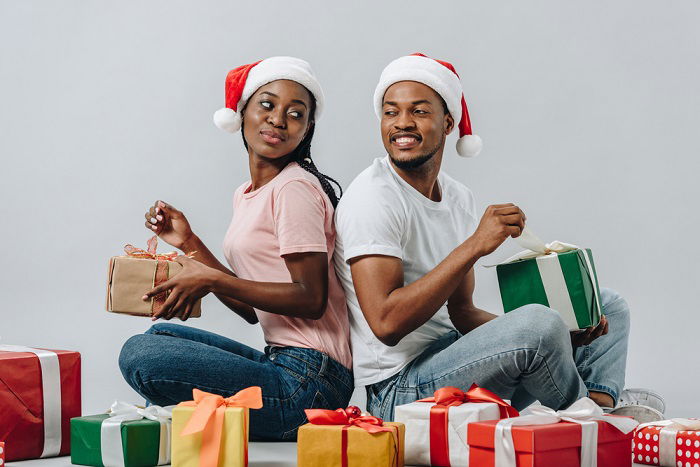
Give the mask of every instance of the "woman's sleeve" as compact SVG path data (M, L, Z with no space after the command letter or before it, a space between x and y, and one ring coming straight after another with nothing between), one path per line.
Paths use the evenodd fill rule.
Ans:
M305 180L292 180L281 187L276 194L273 207L276 233L279 245L279 256L295 253L314 252L328 252L328 248L325 230L326 220L326 201L316 186Z

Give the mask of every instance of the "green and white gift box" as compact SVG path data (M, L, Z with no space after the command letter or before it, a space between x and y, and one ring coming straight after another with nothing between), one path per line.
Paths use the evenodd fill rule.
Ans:
M541 304L558 311L570 330L584 329L598 324L601 316L601 310L599 288L591 250L556 241L546 245L526 227L519 238L515 239L521 247L526 249L496 266L500 292L505 312L511 311L528 304Z

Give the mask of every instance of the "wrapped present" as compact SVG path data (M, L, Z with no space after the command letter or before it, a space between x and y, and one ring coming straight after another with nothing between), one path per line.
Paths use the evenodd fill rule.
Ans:
M143 467L167 464L170 462L171 415L172 406L165 407L155 406L144 408L116 400L112 405L109 413L75 418L71 419L71 464L113 467Z
M675 467L676 466L691 466L700 465L700 420L693 419L674 418L674 419L640 424L635 431L633 442L633 461L640 464Z
M508 419L472 423L469 427L468 439L471 465L482 467L496 466L501 467L542 467L546 466L569 467L618 467L631 466L631 442L634 429L639 423L630 418L604 414L601 408L589 398L582 398L565 410L556 411L540 405L534 405L524 411L522 416Z
M70 418L81 415L81 368L80 353L71 351L41 349L12 345L0 345L0 439L6 443L5 459L8 461L65 455L70 452Z
M379 418L362 414L359 408L352 406L345 409L330 410L318 409L309 409L305 410L309 423L303 425L299 428L297 438L297 465L301 467L404 467L404 446L405 428L402 423L384 422Z
M172 460L172 467L239 467L248 465L248 449L249 409L258 409L262 407L262 395L260 386L245 388L229 398L193 389L193 401L182 402L173 409Z
M526 227L520 236L514 240L527 250L517 254L496 266L500 292L505 313L529 304L541 304L558 311L570 330L584 329L598 324L601 316L601 309L599 288L591 250L556 241L546 245Z
M435 391L434 397L419 400L415 402L395 407L395 421L403 423L406 428L405 461L408 465L418 465L454 467L469 465L469 448L467 442L468 424L475 421L492 420L519 416L519 412L495 394L474 384L466 393L455 387L446 387Z
M140 249L128 244L124 248L126 255L112 257L109 262L106 309L110 312L150 317L161 309L167 297L165 291L147 301L142 300L144 294L176 275L182 268L181 264L174 260L178 256L176 252L161 254L156 253L157 245L157 236L153 236L148 242L147 250ZM201 317L201 300L197 300L190 317Z

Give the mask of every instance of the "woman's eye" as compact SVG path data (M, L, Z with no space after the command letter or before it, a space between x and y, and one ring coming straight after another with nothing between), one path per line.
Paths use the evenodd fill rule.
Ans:
M272 107L272 103L269 101L262 101L261 100L260 105L266 109L271 109Z

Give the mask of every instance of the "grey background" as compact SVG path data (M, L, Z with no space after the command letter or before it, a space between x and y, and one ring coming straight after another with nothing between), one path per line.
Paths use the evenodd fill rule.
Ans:
M455 154L452 135L443 169L472 189L481 205L514 201L526 211L530 226L548 242L555 239L592 247L602 284L619 290L634 310L628 369L628 386L650 386L667 396L670 416L700 416L697 400L697 336L700 323L697 301L698 164L700 6L694 1L484 2L355 2L345 8L329 2L109 2L21 0L0 2L0 246L0 342L79 350L83 354L84 412L104 411L114 399L139 401L118 373L117 358L122 341L151 324L145 319L108 314L104 310L107 262L126 242L144 246L149 234L143 227L143 213L156 198L164 199L184 211L196 231L221 259L221 242L230 219L232 191L249 176L240 137L218 131L211 122L212 113L223 104L223 82L229 68L272 55L295 55L310 61L325 89L328 109L318 125L313 153L320 167L345 185L383 151L370 98L383 66L397 56L418 51L453 62L462 77L475 131L484 138L484 152L475 160L463 160ZM262 335L209 296L204 302L204 317L188 324L217 332L262 349ZM478 266L476 302L485 309L501 312L494 272ZM481 263L495 262L518 250L511 241Z

